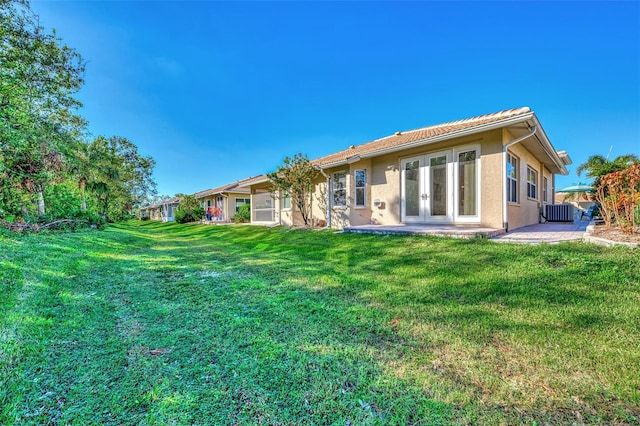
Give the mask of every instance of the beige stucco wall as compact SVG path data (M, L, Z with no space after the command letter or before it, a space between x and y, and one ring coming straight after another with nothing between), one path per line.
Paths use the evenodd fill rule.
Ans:
M443 151L453 152L456 147L480 145L479 180L479 219L476 223L497 228L502 228L502 201L503 197L502 164L502 133L500 129L479 134L456 139L363 160L354 163L324 170L332 177L334 172L343 171L347 172L347 207L332 207L332 227L338 228L368 224L377 224L388 225L401 223L401 159ZM355 170L367 170L366 208L355 208ZM314 202L314 216L323 219L326 215L325 210ZM325 181L323 177L316 189L316 199L324 193Z
M371 219L371 223L385 225L400 223L400 198L401 194L400 189L401 174L400 169L400 157L397 153L374 158L372 162L372 172L370 182L371 189L370 190L371 195L370 202L372 214ZM377 205L372 204L377 201Z
M235 214L235 202L237 198L251 199L249 193L230 192L226 192L222 194L221 193L206 196L201 198L197 199L200 204L204 203L204 209L207 210L207 201L211 201L211 207L216 206L216 197L223 197L222 207L223 213L223 221L228 222L232 219Z
M539 223L540 215L539 217L540 208L543 204L542 199L543 194L542 189L543 177L546 176L549 180L549 186L551 186L551 174L537 158L521 144L516 144L508 148L508 152L518 158L518 203L508 203L508 229L511 230L525 226ZM527 168L529 167L538 172L538 189L537 198L533 199L527 197ZM506 129L504 132L506 143L514 138ZM552 203L552 198L549 198L549 202ZM548 196L551 197L551 191Z
M331 188L326 188L326 179L320 174L316 181L315 192L312 198L312 216L314 225L326 221L326 206L327 198L331 198L331 224L333 228L371 224L391 225L401 223L401 164L403 159L445 151L451 154L451 160L455 161L456 148L477 146L480 150L480 159L478 163L479 207L477 218L470 219L466 223L501 229L504 223L503 212L505 196L505 183L503 158L503 146L515 138L505 129L496 129L490 131L371 158L324 170L332 179L334 172L346 171L347 203L345 207L333 206ZM508 206L508 227L512 229L539 222L539 206L542 202L543 193L542 189L544 176L548 179L548 202L553 203L554 175L521 144L517 144L508 149L519 158L519 202ZM365 170L367 179L365 208L355 207L355 170ZM538 195L536 199L528 199L526 182L527 164L538 172ZM277 218L283 225L302 224L300 216L295 210L282 211L277 203Z
M493 131L484 133L481 145L481 208L481 225L499 229L503 227L503 211L504 189L503 166L502 137L502 131L499 129Z
M332 197L332 187L325 191L326 185L326 180L323 180L323 185L316 185L316 190L313 198L318 206L318 208L314 210L314 214L318 214L318 218L323 219L326 217L326 197L329 196L331 204L331 224L332 228L342 229L346 226L350 226L350 220L352 201L352 192L351 188L353 184L353 177L350 172L350 165L345 165L334 168L324 169L325 173L330 176L333 183L333 173L340 172L346 172L346 189L347 199L346 206L335 206ZM321 187L324 191L320 191Z
M316 180L315 185L315 191L312 197L312 219L314 224L326 225L327 198L326 179L324 176L320 175Z

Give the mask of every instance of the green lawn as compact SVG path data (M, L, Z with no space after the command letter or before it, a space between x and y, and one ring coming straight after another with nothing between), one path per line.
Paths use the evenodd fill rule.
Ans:
M241 226L210 226L131 222L98 230L0 239L0 424L403 424L638 424L640 420L640 251L623 248L607 248L579 243L533 246L498 244L483 240L463 240L423 237L373 236Z

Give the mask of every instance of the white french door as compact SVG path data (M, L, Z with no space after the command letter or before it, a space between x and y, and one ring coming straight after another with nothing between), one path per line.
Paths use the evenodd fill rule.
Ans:
M451 151L444 151L405 159L401 163L402 167L401 186L401 221L406 222L420 222L424 223L435 222L453 222L453 171Z

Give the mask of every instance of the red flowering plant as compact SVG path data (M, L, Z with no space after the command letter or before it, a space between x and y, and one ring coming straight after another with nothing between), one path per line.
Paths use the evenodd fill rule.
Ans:
M212 207L211 214L212 218L214 217L220 220L222 216L222 210L220 207L216 206L214 207Z
M596 198L600 205L600 211L607 227L610 227L613 221L617 224L620 230L627 234L632 234L640 231L640 163L635 163L621 171L610 173L601 177L599 186L596 190Z

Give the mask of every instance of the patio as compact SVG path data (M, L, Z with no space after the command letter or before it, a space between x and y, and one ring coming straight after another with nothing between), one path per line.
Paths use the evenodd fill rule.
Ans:
M397 225L364 225L348 227L344 227L344 232L356 233L379 234L416 235L428 235L461 238L474 238L478 237L491 238L505 233L504 229L493 228L474 226L459 226L443 224L444 225L418 224L399 224Z
M572 223L544 223L527 226L505 233L504 229L470 226L413 224L387 225L364 225L345 228L343 232L377 234L418 235L428 235L461 238L488 238L497 242L527 243L531 244L542 243L557 243L563 241L583 240L589 220L577 220Z
M587 227L591 221L588 220L577 220L572 223L545 223L526 226L503 234L491 239L497 242L509 242L534 244L541 243L557 243L565 241L579 241L583 240Z

